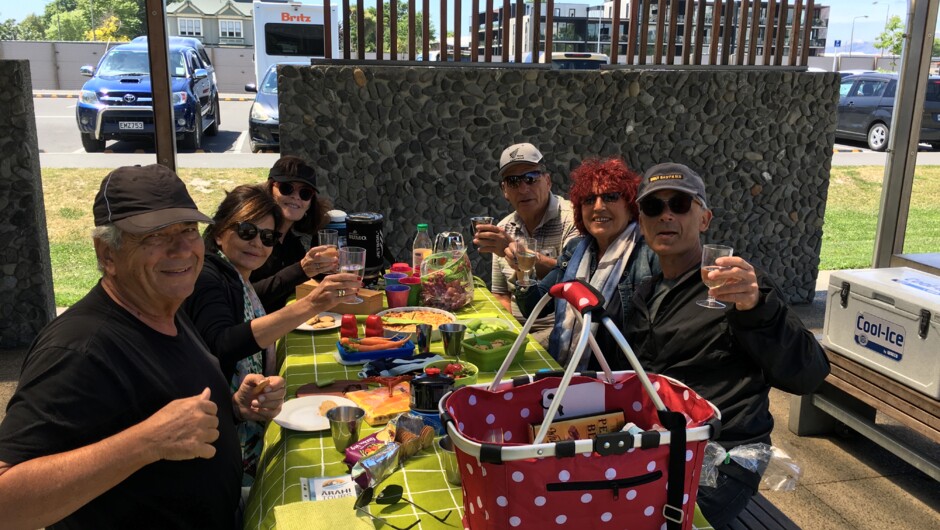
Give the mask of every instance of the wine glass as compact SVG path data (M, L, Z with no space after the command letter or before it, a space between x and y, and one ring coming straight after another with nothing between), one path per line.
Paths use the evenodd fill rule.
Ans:
M348 246L339 249L339 258L340 272L345 273L353 273L357 275L360 283L363 277L366 258L366 249L359 247L352 247ZM357 295L351 303L358 304L364 301Z
M708 244L703 246L701 266L701 273L704 284L710 289L716 288L721 286L725 283L725 279L710 279L707 274L711 271L728 270L731 267L720 266L715 263L718 257L731 257L733 252L732 247L721 245ZM707 308L725 308L726 304L719 302L709 293L707 299L695 301L697 305Z
M517 286L528 287L536 285L536 281L530 277L534 272L535 264L537 260L538 243L536 239L528 237L518 237L516 240L516 247L515 256L516 260L523 277L516 282Z

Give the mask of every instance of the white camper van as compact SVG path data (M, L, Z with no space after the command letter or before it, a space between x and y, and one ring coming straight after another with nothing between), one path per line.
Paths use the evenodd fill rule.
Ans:
M253 18L255 42L255 64L256 86L260 86L264 76L271 65L286 62L296 62L305 58L323 58L325 54L325 38L323 8L323 1L306 0L310 3L294 2L271 2L256 0L253 3ZM339 39L339 24L340 12L337 6L330 5L331 45L333 58L340 58Z

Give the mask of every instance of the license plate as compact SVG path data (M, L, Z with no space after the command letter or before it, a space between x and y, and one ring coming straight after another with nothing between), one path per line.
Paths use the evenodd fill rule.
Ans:
M140 121L120 121L119 124L119 130L144 130L144 123Z

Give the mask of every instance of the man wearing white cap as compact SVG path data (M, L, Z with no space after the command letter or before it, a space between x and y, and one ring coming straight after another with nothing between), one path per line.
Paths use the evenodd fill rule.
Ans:
M26 356L18 386L0 426L0 510L5 528L233 528L240 497L242 468L236 421L272 419L279 411L285 395L284 379L270 375L267 386L258 387L263 375L250 374L233 395L217 363L179 307L191 292L204 262L204 246L198 223L213 222L198 210L181 179L167 167L154 165L117 168L104 178L94 203L94 246L102 279L85 297L43 329Z
M524 317L512 297L516 281L521 274L511 245L516 237L530 237L536 239L539 245L535 268L535 279L540 279L555 267L557 257L566 244L578 235L570 202L562 197L551 193L551 178L544 165L542 153L531 143L519 143L506 148L501 154L499 170L500 186L505 198L514 207L514 212L505 217L496 225L479 225L473 240L480 253L493 253L492 278L492 292L517 319L524 322ZM532 330L538 341L546 345L553 321L552 316L541 319Z

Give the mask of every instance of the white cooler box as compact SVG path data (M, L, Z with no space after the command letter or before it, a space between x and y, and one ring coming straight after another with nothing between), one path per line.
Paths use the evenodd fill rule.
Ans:
M830 349L931 397L940 400L940 277L907 268L884 268L834 271L830 275L825 319L823 345Z

